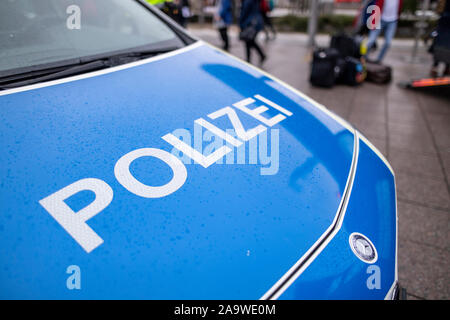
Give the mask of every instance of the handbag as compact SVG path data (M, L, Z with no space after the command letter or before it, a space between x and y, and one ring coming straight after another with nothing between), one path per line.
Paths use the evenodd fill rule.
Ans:
M254 18L254 20L242 30L240 31L239 35L239 39L246 42L254 40L257 34L257 31L256 26L257 22Z

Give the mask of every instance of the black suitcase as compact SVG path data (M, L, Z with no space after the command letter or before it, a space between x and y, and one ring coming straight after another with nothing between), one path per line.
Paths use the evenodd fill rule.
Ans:
M365 68L359 59L352 57L347 57L343 60L345 61L345 66L339 78L339 82L345 84L349 85L354 86L361 84L365 80L366 76Z
M391 81L392 77L392 70L390 66L379 64L367 62L366 65L367 77L367 81L368 81L380 84L385 84Z
M336 67L339 54L336 49L328 48L319 48L314 51L312 63L311 68L310 81L312 85L324 87L332 87L335 83L338 73L338 71Z
M354 38L349 36L344 33L340 33L332 36L330 43L330 47L336 49L340 53L341 57L346 57L348 56L356 58L360 58L361 56L360 51L361 37Z

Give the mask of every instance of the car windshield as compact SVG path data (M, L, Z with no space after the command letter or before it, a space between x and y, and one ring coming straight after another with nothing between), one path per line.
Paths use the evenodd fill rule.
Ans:
M0 76L8 76L18 73L63 61L110 53L119 52L145 47L154 51L166 51L184 46L183 42L176 33L150 10L138 1L134 0L0 0Z

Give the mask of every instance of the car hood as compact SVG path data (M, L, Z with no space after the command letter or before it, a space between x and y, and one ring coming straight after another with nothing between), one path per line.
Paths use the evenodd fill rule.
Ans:
M0 92L0 216L0 298L179 298L183 299L260 298L327 232L334 222L344 195L353 157L354 133L345 123L316 103L266 74L210 46L198 43L173 53L107 70L32 87ZM84 177L100 179L113 189L113 199L107 207L85 222L105 241L88 254L59 224L38 201ZM184 160L187 174L185 183L173 193L159 198L145 198L129 192L114 176L114 166L121 157L135 149L154 148L177 154ZM202 118L222 129L232 129L230 118L225 116L214 120L207 115L228 106L234 109L245 130L261 124L268 129L239 148L232 147L234 160L226 157L206 167L192 161L161 137L171 133L194 146L195 120ZM150 157L137 159L129 168L135 178L147 185L162 185L171 179L172 171L161 161ZM265 117L281 113L268 105L267 100L289 111L284 120L270 127L232 106L237 102L263 96L266 102L257 101L269 108ZM76 212L95 200L91 192L81 192L64 201ZM203 153L213 152L217 137L204 129L201 135ZM68 290L73 270L80 270L81 290ZM258 140L257 150L249 145Z

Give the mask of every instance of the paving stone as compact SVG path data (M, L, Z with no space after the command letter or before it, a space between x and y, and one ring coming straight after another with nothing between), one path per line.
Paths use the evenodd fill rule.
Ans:
M438 114L428 114L427 117L430 127L436 143L439 149L443 151L450 151L450 115Z
M426 206L436 207L446 209L450 209L450 201L447 186L444 180L431 178L419 177L413 174L405 173L401 171L396 172L396 178L398 198L417 202Z
M444 181L444 172L438 159L437 155L427 154L422 154L414 152L410 152L390 147L389 152L389 161L393 168L395 172L400 172L409 173L414 175L440 179Z
M397 135L404 136L411 136L409 137L414 138L416 137L421 138L425 137L429 139L430 143L432 137L430 132L425 123L421 124L422 125L414 124L405 124L393 123L388 121L388 126L389 134L393 136Z
M322 105L324 105L329 109L338 115L344 118L345 119L348 115L350 111L350 106L345 104L337 103L333 103L327 102Z
M417 96L422 106L424 111L429 114L435 114L450 115L450 100L448 97L444 97L440 95L433 94L424 92Z
M413 136L409 134L403 134L397 133L393 134L391 133L389 137L389 142L392 147L403 150L408 151L420 153L430 153L435 154L436 150L434 146L433 141L429 135L419 136Z
M383 107L361 106L354 105L351 112L350 117L350 119L355 118L365 119L365 120L381 122L386 122L386 113L384 108Z
M388 108L388 120L390 123L403 124L420 125L424 125L425 121L420 111L413 108L410 108L410 110L405 110L408 108L402 108L398 110L393 110L390 103L389 103Z
M398 201L398 215L399 221L398 225L399 229L399 238L440 248L446 250L450 250L450 213L443 211L416 205L401 201Z
M416 98L408 92L401 92L401 91L394 93L392 93L392 91L386 93L386 98L388 102L399 106L411 106L415 107L419 106L419 100L418 102Z
M413 294L411 294L407 292L407 296L406 300L425 300L425 298L419 297Z
M359 131L362 132L370 141L372 138L379 139L386 139L387 134L386 129L386 123L382 120L376 119L372 119L365 117L361 116L355 116L355 114L352 114L349 119L350 123Z
M414 113L419 115L422 116L422 114L418 104L407 102L408 103L402 102L397 102L390 100L392 99L387 99L388 108L387 109L389 113Z
M450 261L450 254L448 250L444 250L410 241L399 239L398 254L398 274L401 285L405 287L407 291L416 296L428 299L442 299L446 300L450 299L450 282L448 268Z
M429 123L431 130L433 133L442 132L447 134L450 135L450 115L438 114L433 114L427 114L427 119Z
M450 152L440 152L440 156L441 156L444 168L445 173L447 178L447 183L450 183Z
M418 102L417 99L413 93L404 89L400 89L396 88L395 90L392 86L386 92L386 96L388 101L399 105L409 105L418 106Z
M361 107L368 106L366 107L377 108L385 108L386 101L384 97L383 93L376 95L367 95L366 96L365 91L357 91L355 95L353 101L354 105Z

